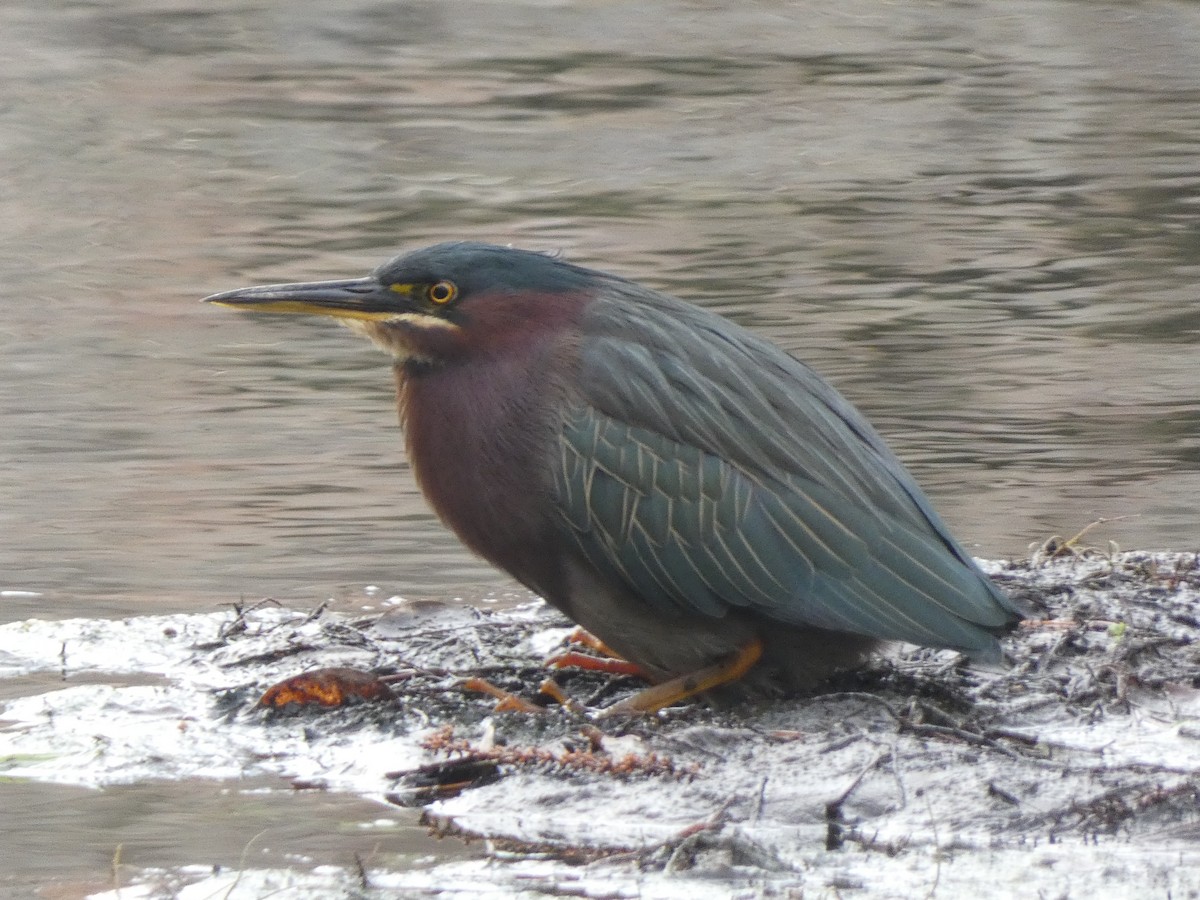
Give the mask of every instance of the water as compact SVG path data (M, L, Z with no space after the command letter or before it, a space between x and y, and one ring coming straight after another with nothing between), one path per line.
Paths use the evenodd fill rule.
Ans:
M477 598L513 585L462 550L425 509L402 457L387 359L331 322L247 317L197 304L202 295L248 283L359 275L396 252L447 238L472 238L553 250L707 304L778 341L822 371L875 421L965 543L982 556L1017 554L1053 533L1070 534L1097 517L1129 516L1094 533L1132 549L1200 546L1200 426L1197 283L1200 272L1200 6L1188 3L945 3L465 2L89 0L55 4L10 0L0 12L0 161L0 590L38 593L0 595L0 619L202 609L239 597L357 600L368 585L408 596Z
M72 898L129 885L131 875L149 867L181 867L198 863L227 871L253 867L302 868L316 861L334 861L353 870L356 852L369 869L426 865L435 853L469 858L478 852L427 837L424 828L399 823L399 816L365 800L317 791L296 791L265 779L260 782L151 783L116 786L100 791L54 785L33 785L10 781L0 785L0 801L6 810L19 810L18 818L38 821L38 828L5 829L6 842L0 849L0 896L18 898L37 896ZM29 886L36 883L55 885L36 896ZM59 846L48 846L47 834L58 835Z

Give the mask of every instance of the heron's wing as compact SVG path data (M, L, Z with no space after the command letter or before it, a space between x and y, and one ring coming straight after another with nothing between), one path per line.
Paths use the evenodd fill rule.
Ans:
M575 543L596 568L625 582L660 610L720 615L739 606L780 621L920 643L978 650L992 646L992 636L1017 618L1014 608L955 543L919 489L862 416L812 371L773 347L696 308L660 297L661 307L644 305L636 324L627 319L626 304L593 304L581 353L581 399L564 418L555 470L558 503ZM687 340L680 341L679 317L686 317Z

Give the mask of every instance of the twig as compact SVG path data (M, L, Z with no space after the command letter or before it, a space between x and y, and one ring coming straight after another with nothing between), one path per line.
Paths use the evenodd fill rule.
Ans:
M933 839L935 866L935 874L933 883L926 895L926 900L932 900L935 894L940 881L942 855L936 819L931 802L927 794L924 798L927 807Z
M841 848L844 842L842 812L842 806L851 795L860 785L867 774L883 762L892 758L892 751L886 751L861 769L857 775L839 796L825 804L826 836L826 850L837 850Z
M114 891L118 900L120 900L121 893L120 880L120 876L121 856L123 848L123 844L118 844L115 849L111 865L113 877Z
M765 804L765 797L767 785L770 777L765 775L760 784L754 816L754 821L761 821L763 811Z
M225 894L225 900L229 900L239 883L246 869L248 855L251 847L259 838L268 833L269 829L265 828L252 836L243 847L239 863L238 871L232 883L229 887Z

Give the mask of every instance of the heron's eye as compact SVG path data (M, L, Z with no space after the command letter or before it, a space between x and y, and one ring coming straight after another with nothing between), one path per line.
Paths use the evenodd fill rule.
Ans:
M427 293L428 298L433 304L441 306L449 303L457 297L458 290L455 284L449 281L439 281L428 288Z

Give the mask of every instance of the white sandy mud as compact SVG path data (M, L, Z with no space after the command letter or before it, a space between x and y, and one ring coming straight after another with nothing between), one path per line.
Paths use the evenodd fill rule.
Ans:
M108 620L26 621L0 627L0 677L52 685L0 708L0 770L8 777L97 786L146 780L281 775L300 784L422 806L431 829L485 842L487 857L398 872L387 867L214 871L207 867L134 871L120 888L120 898L409 896L760 897L1185 897L1200 894L1200 569L1194 554L1131 554L988 566L1005 587L1053 622L1022 630L1006 641L1003 671L970 670L954 654L907 649L828 686L822 694L717 711L698 704L641 720L598 719L590 712L636 689L636 682L567 671L555 676L583 711L551 706L541 715L493 713L493 700L458 689L462 679L476 675L530 699L545 674L541 660L563 640L569 624L541 604L492 612L404 603L383 617L357 619L264 606L236 612ZM267 686L310 669L349 666L384 677L393 697L331 709L262 710L256 703ZM460 794L438 793L436 783L467 780Z

